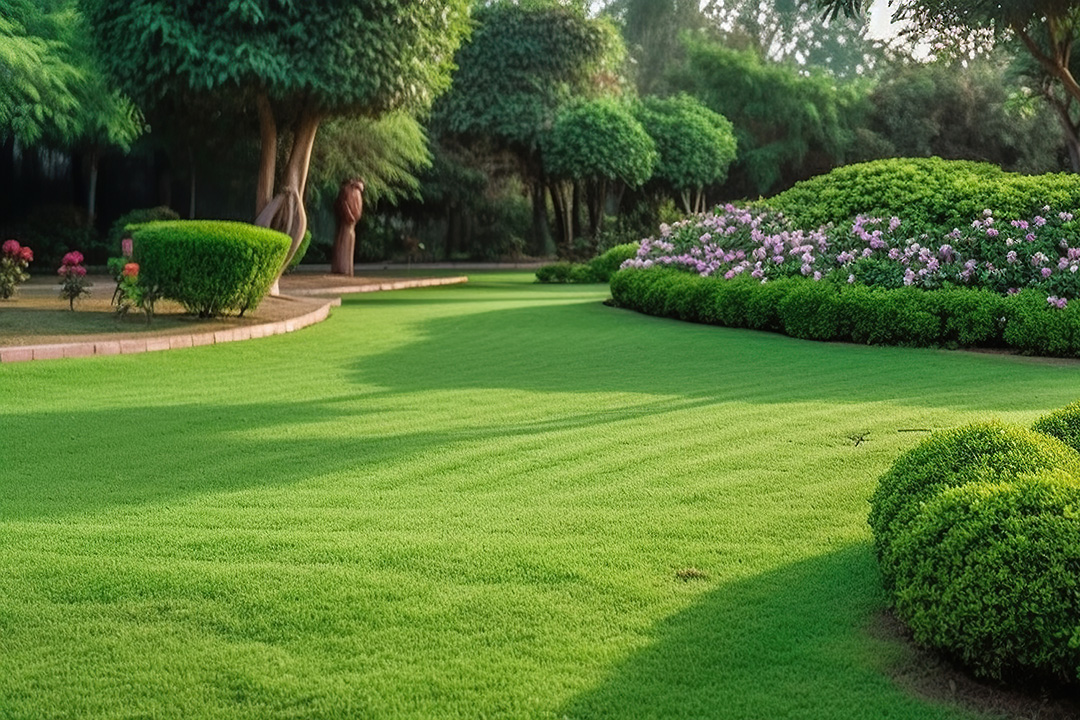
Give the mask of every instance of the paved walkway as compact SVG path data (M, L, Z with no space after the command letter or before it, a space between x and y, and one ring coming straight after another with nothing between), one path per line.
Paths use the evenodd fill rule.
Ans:
M288 275L280 280L283 299L312 298L326 299L321 303L296 302L297 315L274 321L224 329L192 332L184 330L178 332L152 336L118 333L102 338L61 343L0 347L0 363L149 352L253 339L291 332L325 320L329 315L331 306L341 305L340 295L352 293L394 290L464 283L469 279L463 276L424 278L354 277L307 272ZM35 292L38 287L28 282L24 291ZM55 285L48 285L48 291L55 294Z

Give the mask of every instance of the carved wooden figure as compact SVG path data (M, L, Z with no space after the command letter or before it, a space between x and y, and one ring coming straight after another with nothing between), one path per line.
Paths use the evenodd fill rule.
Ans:
M334 204L337 223L331 261L331 272L350 276L354 275L355 227L362 214L363 205L362 194L365 186L360 178L352 178L342 182L338 196Z

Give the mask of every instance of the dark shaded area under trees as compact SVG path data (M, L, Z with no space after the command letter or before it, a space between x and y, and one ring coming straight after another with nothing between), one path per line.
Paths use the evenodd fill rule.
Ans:
M297 193L274 222L289 230L309 226L314 237L307 260L327 262L334 234L333 200L343 179L363 177L365 211L356 233L355 259L492 259L546 255L584 257L652 232L660 221L718 202L769 195L841 164L889 156L930 156L987 161L1025 173L1080 169L1080 101L1070 81L1072 27L1062 15L1053 34L1035 16L980 16L957 32L956 3L904 0L900 9L925 33L937 32L939 59L919 62L904 49L868 39L853 0L822 3L836 18L823 20L820 7L794 2L648 0L477 2L470 7L472 36L462 36L463 0L444 21L414 17L422 28L410 38L323 34L314 26L331 16L263 11L257 2L179 3L164 20L188 39L171 54L150 59L149 46L120 40L137 32L139 3L12 0L10 13L0 20L0 67L16 80L0 90L0 232L42 248L42 259L80 248L93 263L116 251L104 240L111 222L130 209L166 204L185 216L249 220L280 190ZM680 103L698 134L666 139L657 114L664 103ZM386 42L403 42L428 61L416 76L378 49ZM222 49L200 65L185 65L185 53L197 47ZM322 49L301 61L294 32L309 27L305 42ZM367 4L341 0L325 11L338 18ZM89 37L118 51L99 55ZM215 31L205 20L212 11L223 19ZM931 8L953 11L929 22ZM951 55L945 39L963 37Z

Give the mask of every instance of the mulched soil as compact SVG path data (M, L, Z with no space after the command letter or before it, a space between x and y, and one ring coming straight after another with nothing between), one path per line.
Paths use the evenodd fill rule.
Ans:
M1080 702L1076 688L1050 687L1003 687L975 678L946 658L935 652L916 645L908 628L890 613L882 613L875 621L870 631L875 637L907 643L911 650L905 660L889 670L894 681L911 694L937 702L959 706L968 710L1010 720L1080 720Z

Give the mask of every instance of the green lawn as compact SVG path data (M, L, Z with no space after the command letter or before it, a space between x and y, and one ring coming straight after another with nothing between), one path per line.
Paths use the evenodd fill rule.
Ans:
M287 336L174 352L0 366L0 717L329 718L964 718L972 714L909 694L888 676L909 651L872 630L883 604L865 520L876 476L924 434L900 430L946 427L985 416L1024 422L1080 397L1080 365L995 355L810 343L776 335L677 323L605 307L601 286L537 286L524 274L477 275L469 286L350 296L326 323ZM676 578L687 567L703 571L704 579Z

